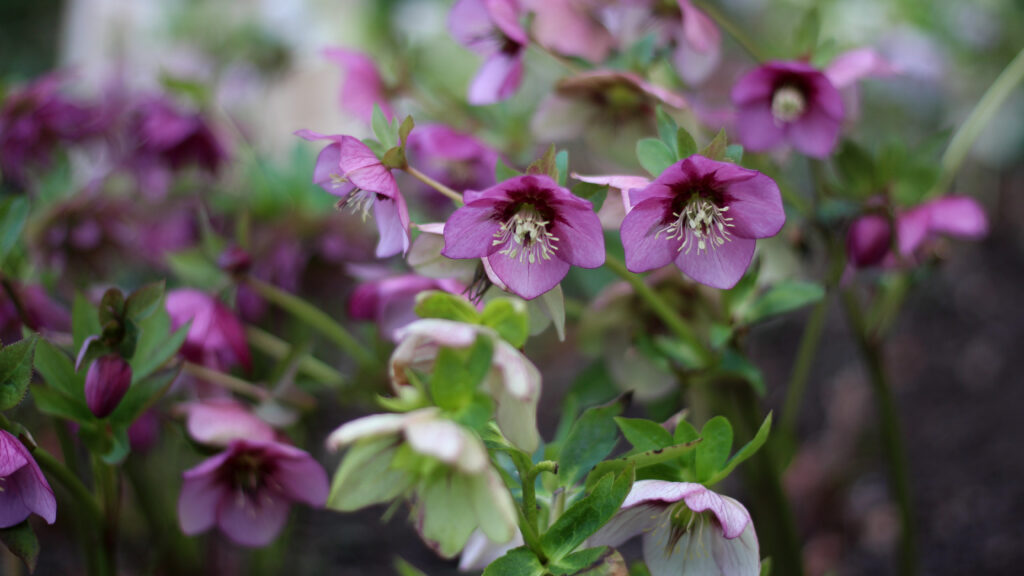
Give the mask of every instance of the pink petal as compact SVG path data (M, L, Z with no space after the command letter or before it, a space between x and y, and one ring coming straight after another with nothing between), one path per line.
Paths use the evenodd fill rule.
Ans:
M775 68L767 65L758 67L744 75L734 86L731 92L731 99L736 107L756 103L770 103L776 86L776 81L781 73Z
M608 30L591 15L586 12L587 7L574 0L542 0L533 4L533 32L538 42L548 48L561 54L580 57L593 62L603 62L611 48L614 40Z
M776 235L784 225L786 217L778 185L770 178L762 173L733 166L719 170L718 175L727 170L756 174L751 178L742 180L727 186L725 194L729 210L726 215L733 219L731 232L740 237L749 238L764 238Z
M795 149L808 156L819 158L824 158L830 155L838 142L841 126L841 116L838 120L820 107L811 107L803 116L788 125L788 137Z
M662 267L670 263L676 258L681 241L675 239L668 239L664 233L658 234L665 224L664 219L670 209L671 203L665 199L652 198L636 204L623 220L621 234L627 268L634 273L638 273Z
M441 251L443 255L449 258L459 259L464 258L477 258L489 255L499 248L493 245L495 234L500 230L500 224L495 218L495 208L499 201L491 199L473 201L458 209L449 218L444 227L445 248Z
M193 535L206 531L216 523L216 513L220 500L224 497L231 498L230 492L219 482L214 468L209 473L186 475L178 501L178 511L179 523L183 532L188 535ZM206 464L215 459L222 464L228 453L224 452L220 458L215 457L204 462Z
M490 56L479 69L469 88L468 102L473 105L489 105L507 99L515 93L521 83L523 71L522 54L518 53L511 54L504 52L499 52Z
M371 120L375 104L379 105L384 115L388 118L392 118L392 112L384 94L382 79L376 65L370 57L357 51L338 48L325 48L323 54L338 65L345 76L340 95L341 106L346 110L367 122Z
M531 264L525 259L519 261L519 254L514 258L502 254L494 253L488 257L489 264L496 275L500 278L510 291L527 300L535 298L549 291L559 284L568 272L570 264L556 256L547 260L541 259Z
M528 42L528 37L525 31L521 26L519 21L522 11L518 0L484 0L491 20L505 37L521 45L526 45Z
M448 22L449 31L460 44L488 54L501 47L494 37L494 25L485 0L458 0L453 6L449 13Z
M735 500L726 498L708 489L702 491L694 491L689 493L684 497L687 507L696 512L711 511L717 518L722 528L722 535L728 539L737 538L751 522L750 516L746 509Z
M832 84L838 89L842 89L853 84L862 78L873 77L886 77L898 74L899 70L874 50L870 48L860 48L845 52L836 57L826 68L824 72Z
M728 289L733 287L743 275L750 264L756 245L755 240L735 236L715 249L705 251L699 254L691 230L687 227L688 247L694 244L688 255L685 249L675 258L676 265L689 277L699 283L718 289Z
M232 440L241 439L256 441L272 441L276 436L275 429L249 411L244 405L228 399L211 399L203 402L192 403L186 406L187 414L186 427L189 434L196 442L213 446L227 446Z
M587 540L587 546L605 546L618 547L632 538L649 532L661 523L667 522L665 515L669 507L660 502L642 502L633 504L628 507L624 504L620 511L606 524ZM640 480L637 484L648 481Z
M980 204L974 198L963 196L947 196L930 201L924 205L929 213L929 230L934 233L941 233L964 238L980 238L988 234L988 222L986 214Z
M723 575L731 575L760 574L760 556L758 540L752 522L748 522L742 533L736 538L712 538L712 555ZM732 499L724 498L731 501Z
M557 257L571 264L584 268L595 268L604 264L606 254L605 250L604 237L600 221L594 211L589 201L571 197L557 202L554 207L558 214L551 228L551 232L559 239L556 244L558 248Z
M856 219L850 226L847 237L847 251L849 259L854 266L861 267L867 267L879 264L889 252L891 247L891 232L889 220L881 215L871 214Z
M287 521L291 503L276 491L263 489L252 496L238 496L234 494L227 494L220 501L216 509L218 526L231 540L240 545L250 547L261 547L270 543L280 532Z
M755 152L769 150L779 145L785 137L785 129L777 121L772 113L770 100L764 100L741 105L737 108L736 127L738 139L748 150Z
M374 216L380 237L376 250L376 257L385 258L400 253L407 253L410 242L410 225L408 212L403 196L398 192L393 199L378 196L373 204Z
M329 492L329 482L325 471L322 466L307 453L296 450L297 454L293 454L287 457L280 457L276 459L277 468L273 473L273 479L280 487L283 495L293 501L302 502L310 506L319 508L324 506Z
M928 235L930 219L929 209L923 205L899 215L896 220L897 224L897 241L900 254L905 257L910 257L924 242Z
M683 25L683 33L686 40L695 50L702 52L718 51L721 43L721 34L713 20L694 6L690 0L679 0L678 4L682 13Z

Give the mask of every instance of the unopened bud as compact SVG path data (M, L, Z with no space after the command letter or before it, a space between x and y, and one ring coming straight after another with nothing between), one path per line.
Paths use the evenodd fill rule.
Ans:
M99 358L92 363L86 376L85 387L86 402L91 412L98 418L104 418L114 411L130 387L132 376L132 369L125 360L116 354L109 354Z

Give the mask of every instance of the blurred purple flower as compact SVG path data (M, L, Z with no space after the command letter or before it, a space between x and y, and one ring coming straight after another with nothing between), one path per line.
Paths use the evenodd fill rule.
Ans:
M528 41L528 35L519 22L522 10L518 0L458 0L449 14L448 24L450 32L458 42L487 58L469 87L468 102L474 105L492 104L509 98L519 89L523 73L523 58Z
M464 195L465 205L454 212L445 225L443 255L453 259L486 258L493 271L511 291L527 300L535 298L554 288L566 275L571 265L589 268L601 267L605 259L604 240L600 222L594 213L590 202L577 197L547 176L539 175L526 175L507 180L481 192L466 191Z
M40 285L19 285L10 281L9 288L19 301L14 302L8 289L0 289L0 339L5 345L21 340L23 326L35 332L48 330L68 332L71 326L70 313L51 299Z
M114 411L130 387L132 379L132 370L128 363L117 354L107 354L93 361L87 372L84 388L87 405L92 413L98 418L104 418Z
M15 436L4 430L0 430L0 529L17 525L34 513L40 516L49 524L54 524L56 517L56 502L53 492L38 465L25 447Z
M251 365L251 359L243 326L233 312L212 296L195 289L178 289L167 292L165 307L170 317L172 330L176 330L191 322L188 334L179 352L186 360L217 370L226 370L237 364L241 364L247 371Z
M160 418L155 410L151 409L142 413L129 427L127 432L132 452L141 453L150 450L156 443L158 439L160 430Z
M295 134L309 141L326 140L331 141L319 154L314 171L313 182L331 194L342 197L339 204L361 212L364 218L372 207L380 236L376 254L379 259L408 251L410 240L410 220L405 200L390 169L384 166L373 152L356 138L344 135L326 135L308 130L299 130Z
M269 442L277 440L277 434L272 426L255 415L245 405L228 398L211 398L198 402L192 402L180 406L186 415L186 430L192 439L201 444L224 447L239 439L252 441Z
M225 451L184 472L184 481L178 503L179 522L184 533L191 535L202 533L215 525L232 540L242 546L261 547L271 543L286 523L292 503L300 502L319 509L325 504L329 487L326 472L309 454L297 448L279 442L237 439L231 442Z
M756 171L694 155L669 167L648 187L630 192L632 209L624 219L621 230L627 269L637 273L659 268L673 262L690 278L702 284L721 289L731 288L744 275L753 255L757 238L773 237L783 226L785 217L779 189L772 179Z
M419 318L415 311L416 296L421 292L429 290L440 290L459 295L466 287L456 280L428 278L414 274L406 274L369 281L359 285L352 294L349 301L349 315L352 319L373 321L377 323L382 336L397 342L396 331Z
M748 149L756 152L768 150L787 142L806 155L819 158L827 157L836 146L845 112L842 98L838 90L823 72L804 62L782 62L776 61L764 64L743 76L732 89L732 100L737 109L737 129L740 142Z
M605 0L524 0L524 4L534 16L532 27L533 33L538 43L555 52L569 56L579 57L595 63L602 63L613 47L615 40L607 29L601 24L595 12L605 4Z
M442 124L431 124L417 127L408 137L407 155L416 166L431 177L458 191L470 190L478 190L491 186L495 183L494 172L499 156L498 152L471 135L460 132Z
M369 123L373 113L374 105L379 105L384 115L390 120L393 113L385 95L386 91L379 71L373 60L367 55L358 51L335 47L330 47L323 50L323 55L339 66L344 76L339 98L342 109Z

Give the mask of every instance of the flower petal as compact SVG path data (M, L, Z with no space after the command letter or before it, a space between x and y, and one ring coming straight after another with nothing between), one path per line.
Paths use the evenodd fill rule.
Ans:
M784 139L786 132L782 125L777 122L771 110L771 103L770 99L739 106L737 110L736 128L739 140L743 146L751 151L758 152L768 150L780 144Z
M323 467L306 452L296 449L287 456L280 456L276 458L277 468L273 473L273 478L280 487L283 495L293 501L298 501L317 508L324 506L329 492L329 485L327 475Z
M522 54L518 52L513 54L503 52L499 52L488 57L477 73L471 83L467 99L471 105L487 105L502 101L512 96L521 85L523 70Z
M797 150L806 155L817 158L824 158L830 155L838 142L841 126L841 115L838 119L819 106L811 106L803 116L788 125L788 139Z
M556 256L546 260L542 258L532 263L525 259L520 260L520 253L513 258L505 254L493 253L487 258L493 271L502 281L510 291L527 300L535 298L549 291L559 284L566 275L571 267L569 263Z
M217 511L217 522L219 527L231 540L240 545L251 547L262 547L274 540L286 523L291 506L290 502L273 491L264 489L251 496L236 497L229 495L221 499Z
M832 84L838 89L842 89L853 84L862 78L873 77L886 77L896 75L900 71L873 49L864 47L848 51L836 57L825 69L824 73Z
M384 414L376 414L359 418L345 423L330 434L326 442L329 450L335 450L361 439L366 438L395 434L402 430L409 415L386 413Z
M748 268L756 246L756 241L752 239L735 237L714 249L698 254L696 246L687 254L685 250L678 255L675 260L677 266L689 277L699 283L718 289L730 289L736 284ZM695 242L691 228L686 228L688 246Z
M988 234L988 222L986 214L981 206L975 199L965 196L948 196L933 200L924 205L929 213L929 231L936 233L942 233L961 238L980 238Z
M495 235L500 229L500 224L496 219L495 208L500 202L492 199L482 199L473 201L458 209L451 215L445 225L444 232L445 245L441 254L449 258L459 259L484 257L489 255L499 248L494 245Z
M726 190L728 210L727 216L732 218L733 227L731 232L742 238L764 238L776 235L784 225L786 217L778 185L770 178L762 173L735 167L727 167L717 173L721 174L724 170L734 170L746 173L755 172L752 178L732 183Z
M606 256L603 231L600 220L594 212L590 202L574 197L570 197L559 201L554 205L557 215L551 229L552 234L558 238L557 247L557 257L582 268L596 268L603 264Z
M621 230L622 241L625 253L625 262L628 269L635 273L642 272L662 267L670 263L677 257L680 240L668 238L659 232L663 226L666 214L670 209L669 200L661 198L653 198L637 203L624 219Z
M410 221L406 204L403 196L399 193L392 198L377 196L373 203L374 216L380 237L375 253L378 258L385 258L400 253L407 253L410 243Z
M713 557L714 539L722 537L704 526L693 526L672 545L673 529L671 523L666 521L660 524L643 538L643 558L652 576L723 576ZM756 576L756 574L740 574L734 576Z

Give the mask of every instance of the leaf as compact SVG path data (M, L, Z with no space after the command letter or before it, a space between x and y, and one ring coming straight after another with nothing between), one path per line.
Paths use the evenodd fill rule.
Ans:
M683 159L696 154L698 149L696 142L691 134L683 128L679 128L677 131L675 136L678 158Z
M592 491L569 508L541 537L541 546L547 556L553 560L563 559L609 521L619 509L631 489L635 476L635 468L631 465L617 474L607 473L597 482Z
M375 104L372 114L371 121L371 127L377 140L382 144L385 149L393 148L397 143L395 140L395 134L391 127L389 122L383 113L379 105Z
M118 465L125 459L130 452L130 442L127 433L127 426L118 429L114 429L112 434L107 439L107 450L101 454L101 459L106 463L112 465Z
M519 171L507 165L503 160L499 158L496 163L495 168L495 178L496 182L500 182L522 175Z
M487 566L482 576L543 576L546 570L534 553L525 547L519 547L511 550Z
M127 426L131 424L142 414L156 403L169 389L177 377L180 371L180 366L151 375L141 382L133 383L109 418L110 422L114 424Z
M647 468L666 465L673 466L683 466L688 457L692 457L695 450L701 443L701 439L697 439L665 448L630 455L612 460L603 461L597 464L589 474L584 485L588 491L608 472L617 472L625 469L630 466L635 466L638 471Z
M407 162L404 150L402 147L395 146L387 150L381 158L381 163L388 168L399 169L405 168L407 166Z
M399 135L400 143L403 148L407 145L407 138L414 128L415 124L413 117L408 114L399 127Z
M568 178L568 164L569 158L567 150L560 150L555 157L555 163L557 174L557 181L560 186L565 186Z
M43 339L38 341L35 351L34 364L36 369L50 388L72 398L81 398L84 408L84 374L77 374L71 361L64 352L47 341Z
M51 386L33 386L32 395L36 408L43 413L81 423L92 422L95 418L85 403L84 395L79 399L71 397Z
M125 303L125 316L137 323L142 321L155 311L163 298L165 287L165 281L161 281L148 284L141 287L131 294Z
M611 452L618 440L618 427L613 418L621 414L629 400L629 395L623 395L608 404L587 409L574 423L561 449L559 456L559 480L562 486L570 486L574 484L595 465L602 460Z
M0 410L7 410L16 406L24 399L32 377L33 357L37 336L33 334L29 337L0 349Z
M617 417L615 420L626 439L633 447L633 452L644 452L668 447L675 443L671 434L657 422L640 418L627 418Z
M529 320L527 312L527 306L522 301L505 298L499 298L488 303L484 309L480 317L481 324L493 328L500 336L514 347L519 348L524 345L529 335Z
M173 273L185 284L203 290L212 290L228 281L227 275L205 255L201 248L194 248L169 254L165 258L168 265Z
M675 443L689 443L700 438L699 432L687 420L680 420L677 425L673 435ZM680 463L686 469L695 471L695 461L696 449L683 455Z
M712 485L728 477L735 469L739 465L754 455L765 443L768 439L772 423L773 414L770 412L763 422L755 436L730 458L724 467L716 474L706 481L707 486Z
M99 334L102 328L99 322L97 313L95 308L87 298L80 293L76 293L73 301L72 312L72 323L73 345L74 350L79 351L87 336Z
M761 397L766 393L766 387L763 375L758 367L749 361L746 357L732 349L726 349L722 357L720 365L718 369L721 373L738 377L749 383Z
M556 162L556 148L552 143L542 157L536 160L528 166L526 173L533 174L546 175L556 180L558 179L558 168Z
M35 570L39 553L39 544L37 538L28 521L28 519L14 526L0 529L0 540L9 551L23 561L31 574Z
M723 160L728 144L727 137L724 129L721 129L715 137L700 153L701 155L713 160L719 161Z
M393 566L400 576L427 576L427 574L402 558L396 556L393 562Z
M425 291L417 295L415 307L415 311L421 318L438 318L474 324L478 323L480 317L475 307L462 297L443 291Z
M100 324L106 329L107 325L112 322L120 322L124 314L125 306L125 301L123 293L116 287L107 290L102 297L98 311Z
M446 411L456 413L464 409L472 402L474 394L490 370L493 351L493 344L488 336L479 336L470 350L459 350L443 347L439 349L430 380L430 393L437 406Z
M742 160L744 152L743 146L738 144L731 144L726 147L725 156L726 160L735 164L740 164Z
M865 198L871 195L875 190L876 168L874 159L866 149L851 140L844 139L834 157L833 164L842 185L841 190L853 198Z
M678 145L677 133L679 128L675 120L659 105L656 109L656 116L657 128L660 140L666 145L677 159L685 157L680 155L680 149Z
M820 16L817 5L812 4L811 8L806 11L795 29L793 38L794 44L794 53L800 56L808 55L812 53L817 45L819 37L821 22Z
M676 162L676 155L665 143L660 140L652 138L644 138L637 142L636 149L636 155L639 162L644 169L653 176L657 177L667 168Z
M731 425L725 417L717 416L706 422L701 432L702 441L696 449L696 473L698 481L704 481L712 477L723 467L729 456L733 440L733 433Z
M21 234L29 215L30 209L28 198L24 196L7 197L0 202L0 265L3 263L20 238Z
M578 551L557 562L548 565L548 570L556 576L629 576L629 571L624 560L619 552L609 547L597 547Z
M787 281L775 285L746 309L742 319L746 323L751 324L769 317L786 313L820 301L825 295L824 287L817 283L796 281Z

